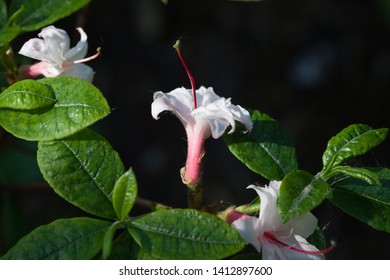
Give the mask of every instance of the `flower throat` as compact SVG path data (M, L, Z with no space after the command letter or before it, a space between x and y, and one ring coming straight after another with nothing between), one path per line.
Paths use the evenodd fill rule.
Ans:
M173 46L176 50L178 55L185 70L189 78L191 84L193 97L194 105L194 109L198 108L197 107L196 88L195 80L193 76L185 62L181 54L180 47L180 40L177 40L175 44Z

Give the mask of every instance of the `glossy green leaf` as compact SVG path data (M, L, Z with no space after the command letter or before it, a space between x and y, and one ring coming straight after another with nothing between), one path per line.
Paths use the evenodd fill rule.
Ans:
M166 259L222 259L240 251L245 246L245 242L241 238L237 231L232 228L229 224L213 215L192 209L173 209L171 210L163 210L151 213L131 221L129 231L140 246L146 251L157 258Z
M297 170L297 164L295 148L282 128L276 121L267 115L257 111L253 111L251 115L253 122L253 128L250 133L245 134L237 130L232 134L225 134L224 139L230 151L251 170L270 180L282 180L287 173Z
M30 110L48 107L53 107L57 101L55 98L55 95L51 87L33 80L23 80L9 87L0 94L0 109L5 108L17 110Z
M114 187L112 198L113 202L113 206L117 216L120 221L123 221L128 215L133 206L137 196L137 183L135 175L132 169L131 169L125 173L119 178Z
M342 174L344 174L367 182L367 183L380 186L381 182L378 174L367 169L363 168L354 167L346 166L338 166L334 168L333 167L331 175Z
M379 169L370 169L371 172L375 172L379 177L381 181L381 186L377 185L371 185L359 179L351 178L336 182L332 187L332 190L329 196L330 201L339 208L348 214L369 225L378 230L390 232L390 169L383 168Z
M18 243L5 254L2 259L37 260L72 260L91 259L102 249L104 235L112 223L96 219L81 217L83 218L59 219L49 224L38 227L18 241Z
M21 11L13 20L13 24L21 26L23 31L31 31L36 30L43 27L51 24L60 19L69 15L83 7L91 1L89 0L65 0L67 1L59 0L13 0L11 4L10 10L11 14L17 12L23 4L23 7Z
M20 27L18 26L10 26L2 29L1 28L0 35L0 47L2 47L8 44L15 38L19 35L20 31Z
M41 87L36 85L29 90L29 98L20 98L12 103L7 104L8 108L0 109L0 125L15 136L23 139L39 141L58 139L66 137L75 133L87 127L110 113L110 109L105 99L99 90L91 84L81 79L62 76L64 77L48 78L40 80L34 83L42 83ZM51 88L52 92L56 101L55 106L39 107L34 110L30 108L37 107L38 101L34 100L33 104L25 104L22 102L31 102L33 94L37 96L46 96L50 93L47 87ZM7 91L0 94L0 99L5 98L5 104L9 95ZM27 82L20 82L14 86L16 88L21 87ZM47 99L49 103L55 101ZM24 111L20 108L29 108ZM28 82L33 84L34 82Z
M120 224L121 223L117 221L113 223L106 232L103 241L102 254L102 258L107 260L110 255L112 250L114 236Z
M313 209L321 203L325 198L329 189L329 185L320 178L315 176L305 171L299 170L288 174L287 174L281 184L279 191L278 204L278 208L282 221L286 222Z
M331 170L332 168L353 157L364 154L385 140L387 136L388 130L387 128L375 129L367 125L361 124L353 124L344 129L335 136L331 138L323 155L323 168L322 173L325 174Z
M61 140L39 142L37 158L40 169L45 179L55 191L59 195L69 202L90 213L101 217L115 219L116 217L112 204L112 193L115 183L124 172L123 164L118 154L113 149L106 139L91 130L87 129L76 134Z

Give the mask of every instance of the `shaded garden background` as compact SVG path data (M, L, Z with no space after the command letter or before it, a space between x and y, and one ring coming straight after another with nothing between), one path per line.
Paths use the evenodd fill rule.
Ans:
M300 168L315 173L321 170L321 157L328 140L347 125L354 123L364 123L374 127L390 127L390 0L363 1L359 0L332 1L318 0L270 0L254 3L242 3L225 0L202 1L192 0L170 0L167 6L156 0L108 1L94 0L83 10L56 23L56 27L66 29L76 42L78 35L74 27L82 26L89 36L90 54L101 45L102 56L88 64L96 70L94 83L103 93L113 109L112 114L94 126L116 149L127 167L133 166L137 176L140 196L176 207L186 207L186 187L181 181L178 170L185 164L186 150L185 132L180 122L173 115L165 115L157 122L151 117L150 110L153 94L157 89L166 92L180 86L190 87L189 82L172 45L180 36L183 40L182 52L199 85L212 86L217 94L232 98L233 103L249 108L256 108L278 120L284 127L296 146ZM37 226L61 217L72 217L80 214L80 210L68 204L47 187L40 175L35 159L36 143L20 141L1 130L0 140L0 256L22 236ZM390 237L388 233L379 232L341 212L330 204L325 204L314 210L326 237L337 241L337 247L327 256L331 259L390 259ZM205 203L221 202L225 205L248 203L256 194L244 188L252 183L268 183L259 176L247 169L229 152L222 139L207 141L204 168ZM359 159L354 165L390 166L390 140L386 141L367 156ZM16 52L25 41L36 36L37 31L25 35L13 43ZM145 209L137 207L134 213L142 213Z

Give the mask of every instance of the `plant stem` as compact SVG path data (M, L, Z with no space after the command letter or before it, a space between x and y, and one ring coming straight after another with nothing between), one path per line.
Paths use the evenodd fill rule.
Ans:
M203 196L203 189L201 186L191 187L193 186L188 186L187 198L188 206L189 208L196 209L200 209L200 206L202 202Z
M172 207L159 203L146 199L139 197L137 197L135 203L137 206L149 209L154 211L155 210L158 208L161 209L161 208L168 209L172 208Z

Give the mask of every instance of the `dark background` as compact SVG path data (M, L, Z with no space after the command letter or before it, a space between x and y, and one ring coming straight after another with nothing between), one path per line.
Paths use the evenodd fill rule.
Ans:
M88 64L96 71L94 83L104 94L113 110L110 115L93 127L107 138L120 155L127 168L133 166L137 176L140 196L176 207L186 207L186 188L181 181L178 170L185 164L186 152L185 132L180 122L172 115L164 115L158 122L152 118L150 111L153 93L159 90L167 92L181 86L190 87L188 79L172 46L176 39L182 37L182 52L198 84L212 87L219 96L231 97L234 104L261 110L279 121L290 136L297 148L299 167L315 174L321 170L321 158L328 140L342 129L352 123L364 123L374 127L390 127L389 109L390 101L390 1L386 0L337 0L270 0L254 3L242 3L225 0L200 1L196 0L170 0L167 6L157 0L105 1L94 0L89 6L72 16L55 23L56 27L66 29L77 42L78 36L75 27L82 26L89 36L90 54L98 47L102 47L102 56ZM58 218L86 215L60 198L43 183L35 163L36 144L17 140L2 132L0 163L2 190L0 254L31 229ZM377 231L345 214L330 204L325 203L314 211L328 241L335 240L338 246L328 254L328 259L390 259L390 234ZM255 197L255 192L244 189L251 183L267 184L265 180L247 169L229 152L222 139L208 139L206 143L203 183L206 203L223 201L226 205L247 203ZM390 167L390 144L388 140L368 156L356 159L356 164ZM13 43L17 51L27 38L36 37L38 32L31 32ZM134 214L142 213L144 209L136 208Z

